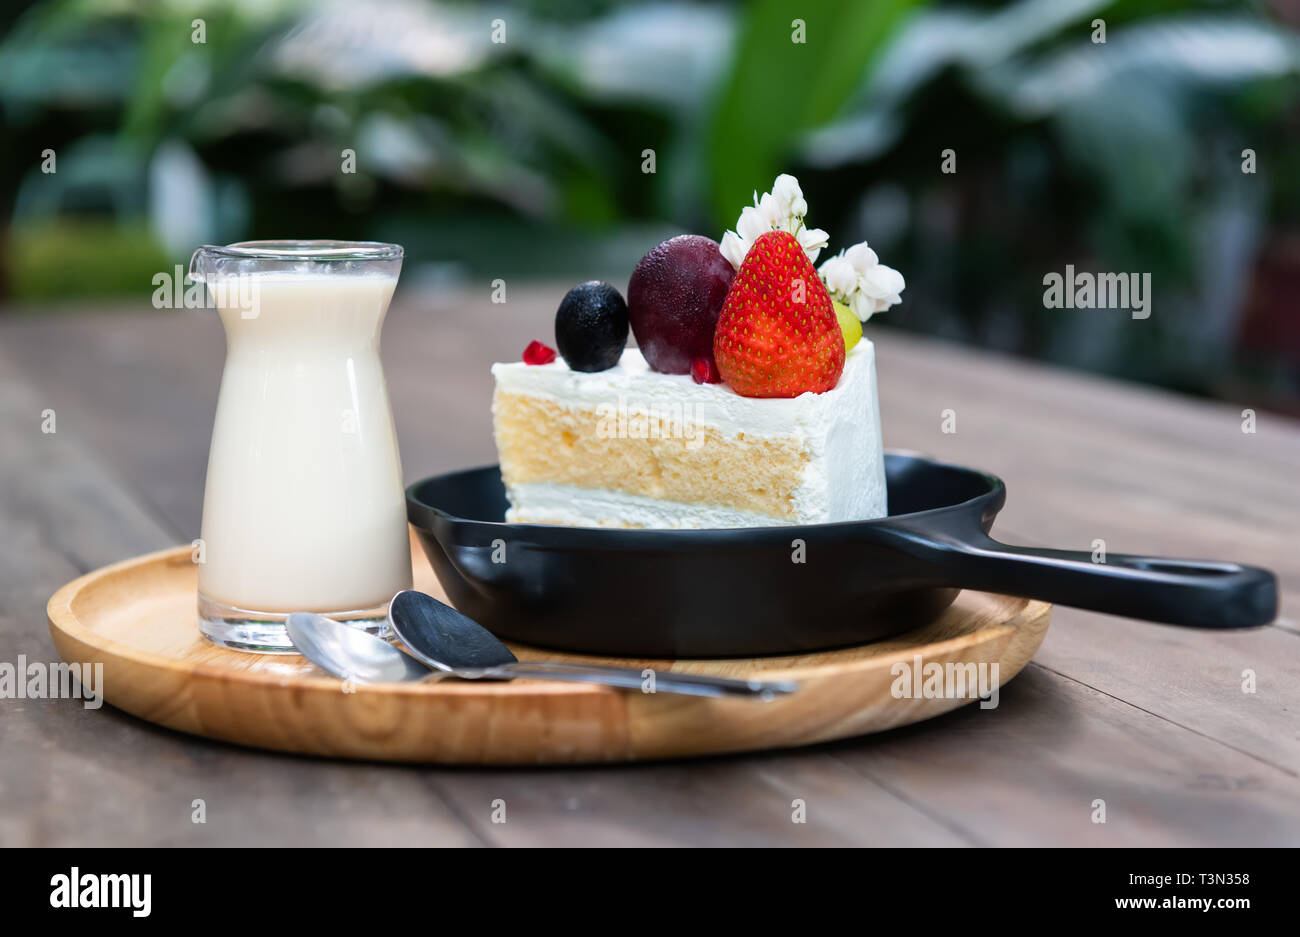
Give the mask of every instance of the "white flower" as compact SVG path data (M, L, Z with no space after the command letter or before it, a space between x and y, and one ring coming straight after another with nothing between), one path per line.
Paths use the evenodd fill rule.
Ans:
M828 243L829 237L828 233L821 229L814 229L800 228L796 237L803 248L810 262L815 262L820 252Z
M746 244L746 250L762 235L773 229L772 226L756 207L746 207L742 212L736 227L736 231L740 239Z
M865 241L854 245L844 251L843 255L858 274L863 274L878 264L878 256Z
M725 232L720 245L721 253L739 270L747 251L759 237L772 230L786 231L797 238L810 262L815 262L822 248L826 246L829 237L821 229L806 229L803 220L808 208L797 180L792 175L780 174L775 181L772 192L761 195L754 193L754 206L743 209L734 231Z
M838 293L846 296L850 294L856 289L859 274L842 252L832 257L822 264L819 270L819 274L831 293Z
M724 234L720 244L720 252L738 271L749 246L733 231L728 230Z
M796 178L788 174L780 174L773 183L772 194L782 216L787 217L803 217L807 211L807 204L804 200L800 186Z
M788 216L788 210L782 207L774 195L770 193L764 193L761 198L755 195L755 204L759 213L768 224L768 230L784 227Z
M905 286L904 279L899 272L883 264L878 264L869 270L861 274L859 288L868 295L878 299L888 298L893 304L901 301L900 295Z
M860 321L867 322L875 311L875 301L863 293L855 290L849 298L849 305L851 310Z
M859 277L859 291L873 301L873 312L886 311L890 306L901 302L901 293L905 286L904 278L899 272L883 264L878 264Z
M879 262L877 254L864 241L852 246L824 263L819 273L833 299L846 303L858 318L865 323L874 313L883 311L900 302L905 283L899 272Z

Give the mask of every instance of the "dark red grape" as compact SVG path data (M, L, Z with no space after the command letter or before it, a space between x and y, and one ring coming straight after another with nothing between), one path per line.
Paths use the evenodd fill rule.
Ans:
M713 359L713 341L717 320L735 272L731 264L720 252L718 244L709 238L697 235L681 235L661 243L644 256L632 274L628 288L628 312L631 328L642 354L653 369L665 373L685 374L690 372L692 361L697 358Z

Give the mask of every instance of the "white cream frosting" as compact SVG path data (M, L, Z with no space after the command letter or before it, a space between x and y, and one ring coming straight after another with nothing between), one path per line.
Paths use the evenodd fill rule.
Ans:
M818 523L874 518L886 514L885 483L873 344L864 337L846 356L845 368L835 388L822 394L806 393L794 398L751 398L740 396L725 384L696 384L690 376L653 372L637 349L626 349L616 367L593 373L572 371L560 358L548 365L528 365L521 362L493 364L492 371L500 391L543 398L563 406L594 409L602 405L624 407L629 412L685 412L698 426L713 428L728 441L739 436L796 439L811 456L794 497L795 523ZM625 521L656 527L701 526L731 527L780 524L779 520L722 508L680 504L607 492L587 492L561 485L513 485L509 493L514 519L541 516L551 508L563 509L563 517L575 524L590 523L596 510L612 504L630 512Z

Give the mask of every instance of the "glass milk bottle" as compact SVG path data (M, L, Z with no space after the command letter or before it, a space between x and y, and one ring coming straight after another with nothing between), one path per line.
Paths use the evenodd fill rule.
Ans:
M216 643L244 650L267 652L292 650L282 621L293 611L313 611L379 633L385 630L386 605L396 592L411 587L411 563L399 452L380 356L380 331L400 272L403 250L399 245L338 241L258 241L200 248L191 261L191 277L204 283L226 331L227 349L209 457L202 521L198 604L201 631Z

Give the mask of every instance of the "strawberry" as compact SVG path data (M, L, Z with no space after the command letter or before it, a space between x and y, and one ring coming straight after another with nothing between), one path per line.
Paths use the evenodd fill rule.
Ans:
M714 339L715 362L724 381L743 397L795 397L805 392L822 393L835 387L845 364L845 343L829 294L795 236L783 231L771 231L760 236L751 246L730 287L719 316Z

